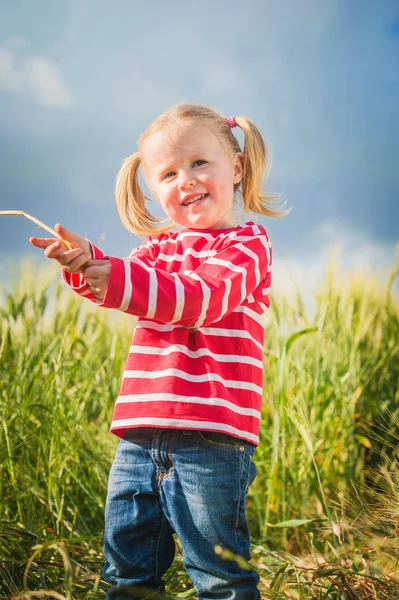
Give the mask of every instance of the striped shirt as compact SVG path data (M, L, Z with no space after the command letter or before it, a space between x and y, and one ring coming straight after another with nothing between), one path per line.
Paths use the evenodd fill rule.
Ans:
M271 279L272 250L265 228L250 221L241 226L220 230L202 230L183 228L179 231L150 236L125 259L108 256L92 244L94 259L109 259L111 268L107 290L102 301L96 299L89 289L83 275L62 271L64 280L75 292L103 307L116 309L138 317L112 419L111 431L121 438L127 428L148 426L222 432L258 444L262 390L264 326L261 314L270 306L269 291Z

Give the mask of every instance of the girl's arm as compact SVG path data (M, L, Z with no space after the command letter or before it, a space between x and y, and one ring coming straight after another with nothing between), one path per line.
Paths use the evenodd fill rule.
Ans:
M81 272L69 272L64 269L61 270L62 277L65 283L75 292L79 295L85 297L95 303L99 302L89 288L88 284L83 273ZM92 256L94 260L101 260L107 258L102 251L89 241Z
M86 269L84 268L78 272L70 272L62 268L62 277L65 283L75 292L79 295L84 297L96 304L103 305L102 301L97 298L91 290L86 279ZM154 253L157 252L156 247L149 237L140 247L133 249L130 255L127 259L118 259L121 260L128 260L133 256L138 257L146 264L152 268L155 264L155 258ZM89 242L93 259L99 261L109 261L109 257L104 254L102 250L90 242ZM91 260L88 264L92 264Z
M244 301L263 281L266 288L270 279L271 249L268 237L264 228L259 225L244 227L236 238L225 238L220 248L214 255L203 262L195 271L183 273L169 273L153 266L147 255L138 252L125 259L107 257L111 264L111 270L107 288L103 301L96 301L99 306L116 309L141 317L192 328L205 327L221 319Z
M43 249L45 256L58 262L61 267L64 278L75 292L82 296L86 296L95 303L96 299L94 293L97 295L99 291L93 284L97 285L97 279L91 281L87 269L91 267L95 256L95 251L93 245L85 238L67 229L60 224L55 224L55 230L63 239L68 242L69 247L54 238L42 238L32 237L28 240L36 247ZM103 264L109 267L108 261L103 261ZM97 255L103 254L97 248ZM99 265L95 264L95 269L98 269ZM87 280L83 276L87 272ZM104 294L97 296L101 299Z

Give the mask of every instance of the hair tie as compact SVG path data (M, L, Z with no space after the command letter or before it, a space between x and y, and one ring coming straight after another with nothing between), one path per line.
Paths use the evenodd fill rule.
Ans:
M231 118L226 118L225 120L227 124L228 124L230 128L235 128L237 125L236 121L234 116L229 117Z

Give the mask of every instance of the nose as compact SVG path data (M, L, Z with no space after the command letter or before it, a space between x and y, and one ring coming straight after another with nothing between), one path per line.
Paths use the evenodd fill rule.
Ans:
M178 186L179 190L183 190L189 188L190 188L196 185L196 180L191 170L182 170L180 173L178 181Z

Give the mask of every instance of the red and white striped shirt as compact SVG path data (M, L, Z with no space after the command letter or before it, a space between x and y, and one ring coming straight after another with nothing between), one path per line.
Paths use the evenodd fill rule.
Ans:
M121 438L127 428L148 426L222 432L258 444L259 425L262 395L264 325L261 315L270 304L269 293L271 278L272 250L265 228L250 221L241 226L220 230L202 230L183 228L177 232L150 236L125 259L105 256L100 249L92 245L95 259L109 258L111 268L109 282L103 301L97 300L89 289L83 275L62 271L65 282L77 293L105 308L113 308L138 316L119 394L116 401L110 430Z

